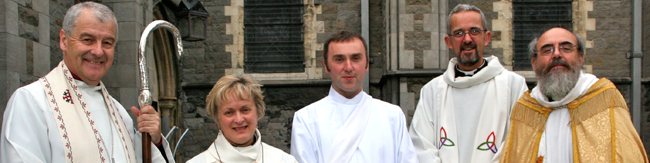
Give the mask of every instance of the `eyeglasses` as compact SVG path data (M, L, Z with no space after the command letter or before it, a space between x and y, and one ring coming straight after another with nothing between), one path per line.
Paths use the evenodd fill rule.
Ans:
M558 48L562 54L565 54L574 52L577 48L577 46L572 44L560 44ZM553 46L544 46L538 51L540 52L536 51L534 52L542 56L548 56L553 54L555 50L555 47Z
M477 28L470 28L470 29L466 31L466 30L461 29L454 31L450 34L449 35L454 37L456 38L460 38L465 36L465 34L469 34L471 37L475 37L480 36L484 31L488 31L483 29Z

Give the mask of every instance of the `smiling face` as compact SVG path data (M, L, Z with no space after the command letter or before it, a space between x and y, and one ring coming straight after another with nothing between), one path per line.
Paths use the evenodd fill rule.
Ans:
M558 48L562 45L578 45L577 38L569 31L565 29L561 28L552 28L543 34L538 40L536 47L538 54L530 61L537 75L544 75L551 72L556 73L560 73L572 71L575 71L573 67L581 67L584 60L584 56L576 49L569 53L564 53ZM542 48L549 48L547 47L554 48L552 54L548 55L541 55Z
M363 42L359 38L354 38L350 41L338 42L331 42L328 47L327 62L322 63L326 66L326 73L330 75L332 81L332 85L335 91L347 98L351 99L359 93L361 92L363 82L365 75L368 71L368 63Z
M458 31L464 32L468 32L475 28L482 32L478 35L474 36L470 34L464 34L460 37L450 36L445 36L445 41L447 45L454 53L458 61L459 69L466 71L473 70L482 65L483 52L484 48L488 45L491 38L491 31L482 31L486 29L482 24L481 13L474 11L461 11L453 14L450 18L450 24L451 30L449 33L454 33Z
M243 95L249 98L247 99L242 99L233 91L227 94L228 99L224 100L224 102L217 110L217 122L223 133L228 142L233 145L238 146L248 146L254 143L253 139L257 125L258 115L256 106L251 97L247 95Z
M76 20L76 25L74 29L71 33L67 34L62 30L60 32L60 47L64 53L64 61L71 72L79 77L85 82L90 85L98 85L102 77L107 73L111 66L114 58L114 50L116 39L116 25L109 21L101 22L87 9L83 9Z
M576 37L568 30L561 28L552 28L543 34L538 40L536 47L537 53L534 58L531 59L531 63L538 79L538 86L543 94L550 97L554 100L559 100L565 97L575 86L579 78L580 73L584 60L584 55L579 50L579 45ZM574 48L571 52L559 48L560 46ZM551 47L553 52L549 52Z

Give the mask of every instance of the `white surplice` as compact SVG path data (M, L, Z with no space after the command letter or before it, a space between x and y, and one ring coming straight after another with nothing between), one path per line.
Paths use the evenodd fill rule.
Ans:
M66 156L64 153L64 146L54 116L42 84L37 81L16 90L10 99L5 110L0 139L0 162L6 163L21 162L39 163L40 162L66 162ZM119 132L110 122L106 105L101 90L101 86L89 86L84 81L74 80L87 104L102 141L106 148L103 152L107 157L106 162L110 162L112 157L116 162L127 162L126 155L119 137ZM133 144L135 148L137 161L141 163L141 134L133 129L133 121L125 109L114 98L109 97L115 104L129 133L132 140L126 141ZM165 160L154 144L152 143L152 162L165 162ZM168 143L163 140L163 145L168 156L172 156ZM78 152L97 152L95 151L75 151ZM171 158L169 162L175 162Z
M451 59L448 67L445 73L433 79L422 88L420 97L409 131L418 156L419 161L424 163L457 162L467 163L472 162L498 162L500 148L506 136L509 116L513 105L528 89L524 78L512 72L506 70L500 63L497 57L492 56L486 58L488 65L470 77L455 77L456 58Z
M325 163L329 161L348 160L347 162L360 163L376 162L413 163L418 162L406 127L406 123L404 114L400 107L380 100L374 99L363 91L350 100L339 94L331 87L328 96L301 109L294 114L292 130L291 153L299 163ZM362 106L370 110L362 111ZM356 140L357 135L361 138ZM330 157L341 157L339 158L328 158ZM363 120L368 121L363 124Z
M595 76L591 74L586 74L581 71L579 79L575 86L563 99L556 101L550 101L541 91L538 87L532 88L531 97L535 98L540 105L551 108L556 108L555 110L551 111L546 122L545 130L541 138L538 152L538 156L544 156L543 162L548 163L556 163L554 162L568 163L573 162L573 137L570 122L570 112L566 105L573 101L580 96L586 93L592 85L596 83L599 79Z
M246 147L235 147L228 142L222 132L219 133L216 139L208 149L189 160L186 163L235 163L297 163L293 156L290 155L279 149L262 142L261 139L259 130L256 129L256 141L253 145Z

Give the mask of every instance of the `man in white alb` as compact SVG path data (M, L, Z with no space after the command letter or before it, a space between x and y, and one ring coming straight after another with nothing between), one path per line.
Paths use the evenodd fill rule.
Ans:
M326 68L326 73L331 76L332 84L328 96L297 111L294 116L292 130L291 153L299 163L370 163L387 162L398 163L414 163L418 161L407 130L405 117L402 111L398 106L375 99L362 90L362 82L368 70L369 63L364 39L357 33L342 31L330 37L324 47L324 64Z
M456 57L450 60L447 70L440 76L433 79L422 88L420 98L410 128L410 134L420 162L432 163L449 162L473 163L480 162L493 162L498 161L500 148L505 138L511 108L519 97L528 89L524 78L512 72L505 70L496 56L483 57L483 50L489 43L492 34L487 28L486 18L480 9L472 5L460 4L451 11L447 20L449 34L445 38L446 44L454 53Z
M49 74L30 84L16 90L10 99L5 110L0 139L0 163L26 162L30 163L51 162L61 163L66 162L95 163L112 162L141 162L141 135L133 127L133 121L121 104L109 95L101 79L111 67L114 56L114 46L117 41L117 22L113 13L109 8L101 4L93 2L83 2L73 6L67 11L60 34L60 47L64 54L63 59ZM174 162L168 143L163 139L160 130L160 120L157 112L150 105L140 109L131 106L131 110L137 117L139 131L151 133L152 147L152 162L166 162L166 156L170 162Z

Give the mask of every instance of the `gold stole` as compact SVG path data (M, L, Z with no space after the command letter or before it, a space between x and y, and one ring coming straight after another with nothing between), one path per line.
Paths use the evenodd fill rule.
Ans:
M573 138L573 163L583 162L587 163L596 162L649 162L642 142L631 121L630 114L624 99L613 83L602 77L598 82L591 86L587 92L568 104ZM500 160L503 163L514 162L519 163L532 162L537 162L537 155L541 136L544 131L546 121L552 109L543 107L527 91L518 101L512 109L510 128Z
M111 159L103 153L106 148L103 144L100 136L90 111L67 66L61 61L59 65L47 75L39 79L44 88L49 104L58 127L58 131L62 140L66 162L70 163L75 162L105 162ZM131 137L127 128L124 123L121 115L105 89L104 84L101 82L103 97L108 109L109 116L113 119L112 125L116 128L121 137L115 139L121 140L125 154L130 162L136 162L135 153ZM113 142L104 142L108 144Z

